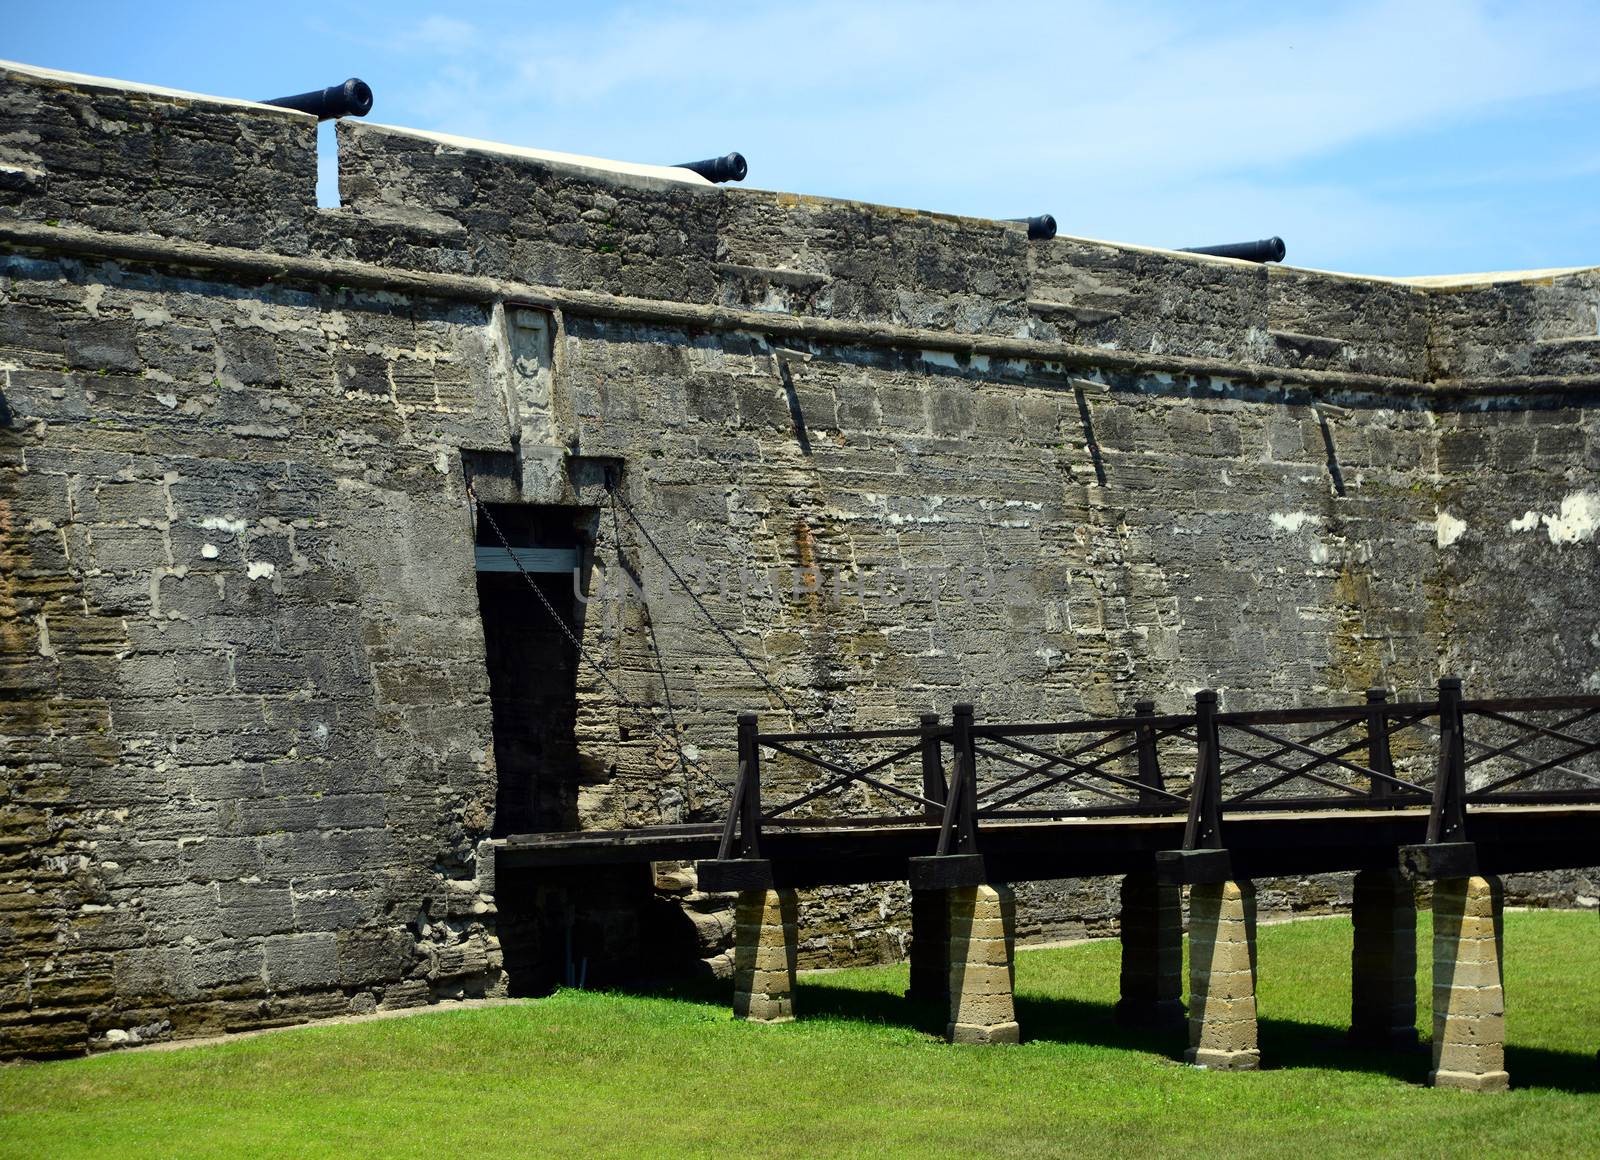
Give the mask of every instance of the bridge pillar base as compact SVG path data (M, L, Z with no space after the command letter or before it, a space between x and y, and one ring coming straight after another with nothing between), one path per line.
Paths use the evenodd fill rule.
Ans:
M1416 907L1412 882L1397 869L1364 869L1355 876L1353 896L1352 1007L1349 1040L1355 1046L1405 1049L1417 1046L1416 1017Z
M1255 989L1256 967L1256 897L1250 881L1225 881L1192 885L1190 897L1190 963L1189 1046L1184 1059L1193 1065L1219 1070L1253 1070L1259 1066Z
M1430 1085L1476 1091L1503 1091L1509 1087L1509 1077L1504 1068L1504 1002L1502 972L1503 924L1503 893L1499 879L1487 876L1441 879L1434 884L1433 1069L1428 1076Z
M778 1023L792 1021L796 966L798 901L793 889L741 890L736 906L734 965L734 1017L754 1022Z
M910 950L910 978L907 998L912 1000L945 1003L949 1000L950 950L950 901L946 890L912 888L911 895L912 940Z
M946 1038L956 1044L1014 1044L1020 1042L1020 1029L1013 1012L1015 915L1014 898L1009 886L979 885L948 890L949 952L948 984L950 1017Z
M1184 1008L1182 1000L1182 940L1183 934L1181 886L1158 882L1153 870L1125 875L1121 887L1120 928L1121 954L1120 998L1115 1010L1118 1021L1129 1025L1179 1027L1184 1022Z

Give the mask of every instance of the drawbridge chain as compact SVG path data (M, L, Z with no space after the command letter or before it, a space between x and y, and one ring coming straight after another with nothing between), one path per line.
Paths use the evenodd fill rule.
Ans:
M759 681L763 688L775 698L798 724L801 714L779 686L774 684L766 673L742 647L730 632L718 621L681 573L619 490L614 481L608 481L614 520L616 507L620 506L671 575L713 629ZM824 749L840 769L849 769L854 777L857 772L832 742L822 742ZM618 538L618 549L620 554L620 533L615 533Z
M712 627L751 671L762 685L797 720L799 713L781 689L771 682L765 673L743 649L729 631L718 622L693 588L684 578L624 497L618 494L617 488L611 487L610 492L614 507L619 504L673 577Z
M663 656L649 603L641 599L646 624L650 637L651 646L662 688L664 704L672 736L676 738L680 735ZM614 489L608 489L611 501L610 505L614 540L619 567L626 569L617 514L616 494ZM686 754L680 744L677 748L681 768L687 781L689 774Z
M628 696L585 646L571 625L560 615L521 562L488 506L480 502L469 480L466 488L475 510L482 515L545 610L582 659L624 707L636 713L658 738L669 743L677 754L687 779L690 766L710 776L707 766L688 754L680 736L664 662L647 604L646 609L658 674L662 683L664 705L671 731L653 721L650 708ZM622 541L616 513L619 506L672 577L716 633L757 679L760 684L795 720L801 715L782 689L778 687L711 612L613 482L608 487L613 527L619 566L625 566L622 555ZM824 747L841 767L849 765L831 744Z
M673 717L674 732L670 734L652 719L649 708L629 696L587 649L576 632L558 612L533 577L526 569L489 507L480 502L469 480L466 490L476 513L481 513L515 565L518 571L547 613L574 648L580 658L595 674L617 699L621 706L635 712L658 738L672 745L685 769L690 765L709 775L710 771L684 749L681 739L676 734L676 721ZM672 717L669 693L668 710ZM661 675L665 689L665 672Z

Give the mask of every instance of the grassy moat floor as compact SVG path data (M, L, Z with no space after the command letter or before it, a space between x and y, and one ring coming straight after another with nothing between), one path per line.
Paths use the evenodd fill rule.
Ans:
M1111 1020L1119 959L1114 941L1020 953L1017 965L1018 1015L1028 1041L1020 1047L952 1048L936 1038L942 1015L904 1002L904 966L802 976L797 998L803 1021L782 1027L735 1024L722 1003L695 996L654 997L569 991L526 1003L298 1030L177 1051L128 1053L0 1069L0 1155L11 1157L138 1156L722 1156L917 1155L1102 1156L1600 1155L1600 924L1593 913L1509 913L1505 924L1509 1094L1477 1095L1423 1088L1428 1055L1355 1052L1340 1043L1349 1001L1350 922L1336 919L1262 927L1259 941L1262 1072L1210 1074L1180 1064L1178 1038L1129 1033ZM1419 977L1419 1011L1428 1012L1427 966ZM1424 914L1420 962L1430 962Z

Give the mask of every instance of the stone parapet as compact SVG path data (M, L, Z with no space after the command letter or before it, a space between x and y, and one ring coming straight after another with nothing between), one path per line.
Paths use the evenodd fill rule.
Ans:
M0 149L0 215L300 254L354 257L420 270L462 273L838 322L868 322L965 335L1031 339L1095 349L1222 360L1262 367L1425 380L1432 374L1594 374L1594 272L1579 270L1440 280L1353 277L1068 236L1030 243L1023 224L707 183L688 170L572 156L346 119L338 123L340 210L315 206L316 121L307 114L270 106L0 63L0 110L19 130Z
M306 253L316 207L317 121L314 115L252 102L204 96L131 83L0 63L0 122L7 130L0 142L0 216L134 234L145 233L294 254Z

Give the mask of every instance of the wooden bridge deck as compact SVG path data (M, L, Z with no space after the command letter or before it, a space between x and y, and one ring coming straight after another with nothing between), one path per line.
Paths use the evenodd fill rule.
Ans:
M1402 1048L1416 1045L1416 895L1406 873L1433 880L1433 1083L1479 1091L1505 1090L1500 874L1600 865L1600 695L1466 701L1457 680L1445 679L1435 701L1393 703L1377 688L1357 705L1221 714L1215 692L1197 693L1193 713L1158 716L1146 701L1130 717L1046 723L977 724L970 705L957 705L948 726L929 713L916 728L809 733L761 733L752 714L739 718L738 774L724 823L514 836L498 842L497 864L558 877L653 861L696 862L704 891L736 891L734 1012L757 1022L792 1019L800 887L899 881L911 883L911 993L947 1002L953 1043L1018 1043L1012 991L1015 918L1007 884L1025 880L1121 875L1121 1017L1163 1026L1187 1018L1191 1064L1246 1070L1258 1066L1254 879L1353 870L1352 1039ZM1190 944L1187 1016L1180 977L1183 938ZM1186 935L1179 887L1189 886ZM1194 770L1168 780L1162 764Z
M1228 817L1226 843L1236 875L1248 878L1397 867L1400 848L1424 844L1431 810L1425 805L1384 810L1260 811ZM1135 873L1150 869L1155 853L1181 848L1187 820L1181 816L1139 817L1119 816L993 821L982 828L981 849L990 880L1006 882ZM762 833L761 857L771 862L775 885L799 887L909 880L909 859L935 855L941 824L932 820L899 824L766 827ZM1470 815L1480 871L1497 874L1600 865L1600 804L1478 805ZM549 869L716 859L723 826L709 824L508 836L495 842L500 866Z

